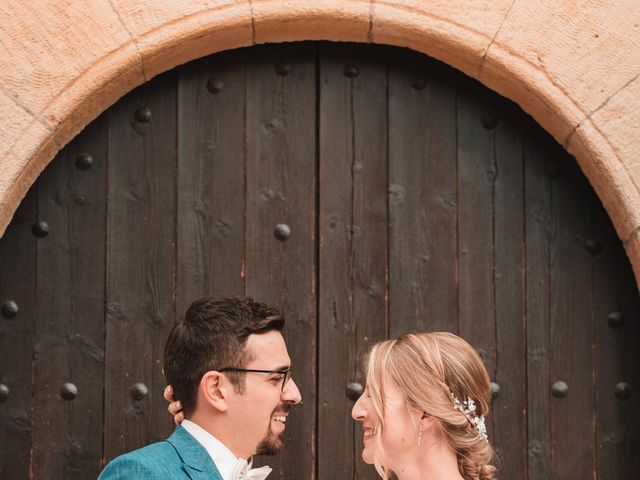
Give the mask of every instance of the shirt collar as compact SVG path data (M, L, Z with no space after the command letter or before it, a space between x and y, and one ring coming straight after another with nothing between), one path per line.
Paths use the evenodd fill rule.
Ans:
M223 479L224 480L231 480L233 475L234 469L238 459L224 444L208 432L194 422L185 419L180 425L199 442L205 449L215 464Z

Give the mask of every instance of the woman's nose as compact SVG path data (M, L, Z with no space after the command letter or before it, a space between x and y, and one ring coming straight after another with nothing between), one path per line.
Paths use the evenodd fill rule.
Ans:
M365 417L366 417L367 411L364 405L364 401L363 399L364 395L360 396L354 405L351 414L353 419L357 421L364 421Z

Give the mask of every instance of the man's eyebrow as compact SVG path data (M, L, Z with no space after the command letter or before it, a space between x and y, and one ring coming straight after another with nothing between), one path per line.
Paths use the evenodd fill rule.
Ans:
M274 371L279 370L277 371L282 371L289 370L291 367L291 365L287 365L283 366L280 366L273 369Z

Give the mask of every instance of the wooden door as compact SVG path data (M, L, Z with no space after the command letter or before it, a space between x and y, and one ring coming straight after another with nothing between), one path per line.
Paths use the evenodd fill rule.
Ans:
M361 432L349 416L358 384L363 384L362 359L372 342L411 331L451 330L471 341L486 363L495 391L488 431L501 459L502 479L632 479L640 468L640 397L638 295L629 263L604 210L574 160L517 107L448 67L405 49L347 44L303 43L255 47L219 54L176 68L128 94L65 147L32 187L0 244L0 479L95 478L104 464L118 454L167 437L173 428L162 396L161 351L170 325L192 300L202 295L246 294L281 307L287 318L286 336L304 403L292 412L282 454L259 461L275 467L270 479L375 479L375 471L360 460Z

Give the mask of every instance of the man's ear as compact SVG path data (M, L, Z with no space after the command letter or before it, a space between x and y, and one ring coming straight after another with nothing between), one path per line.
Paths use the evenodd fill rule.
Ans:
M201 400L221 412L226 412L228 408L227 399L229 381L220 373L216 371L208 371L202 376L199 386L199 395Z

